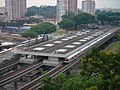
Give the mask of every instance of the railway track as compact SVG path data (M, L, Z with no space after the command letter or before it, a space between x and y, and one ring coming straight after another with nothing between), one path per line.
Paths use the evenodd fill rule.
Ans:
M2 86L15 80L19 78L32 71L38 68L43 65L41 62L37 62L33 64L24 69L24 68L17 71L9 74L5 76L0 78L0 86Z
M0 71L7 69L13 66L14 65L18 64L19 62L20 56L22 55L17 55L16 57L12 58L12 59L0 64Z
M17 90L32 90L30 88L39 84L41 84L41 82L40 81L44 78L51 75L52 74L64 67L64 65L60 65L56 67L43 75L28 83L22 87Z
M19 60L11 60L5 63L0 65L0 71L4 70L13 66L14 65L18 64L19 62Z
M61 65L56 67L50 71L43 75L37 78L29 83L18 89L19 90L34 90L35 88L35 90L40 88L42 85L41 80L47 76L53 78L54 78L60 74L58 73L64 72L70 68L77 63L80 62L81 58L77 59L79 60L75 60L70 63L65 65ZM82 58L82 55L81 56Z

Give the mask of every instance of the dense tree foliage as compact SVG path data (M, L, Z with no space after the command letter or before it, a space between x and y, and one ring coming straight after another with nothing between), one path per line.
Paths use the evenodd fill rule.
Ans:
M62 16L62 20L67 19L73 20L73 19L75 16L73 12L67 12L66 14Z
M0 27L1 25L4 29L5 26L12 26L21 27L26 23L30 24L33 23L38 23L43 22L39 19L35 18L28 18L30 19L20 20L13 20L4 22L0 21Z
M74 17L74 19L76 23L76 29L79 28L77 29L82 28L80 29L88 27L88 24L92 24L95 23L95 16L90 15L92 14L85 13L81 13L77 15Z
M41 23L37 25L31 27L31 30L27 31L22 34L23 37L32 37L30 38L34 37L38 37L36 36L43 34L43 41L46 34L49 34L56 31L56 29L55 25L52 24L47 22L42 22L44 23ZM32 34L32 35L31 36L31 34ZM48 37L47 38L48 40Z
M81 29L88 28L88 26L92 25L96 25L95 24L97 21L100 25L103 24L118 25L119 25L120 21L120 13L118 12L109 12L97 10L96 12L96 16L92 16L91 14L81 12L77 15L75 16L72 12L68 12L64 15L62 16L62 20L59 24L60 27L64 29L68 29L72 28L73 30L73 28L77 30L77 29ZM69 24L71 23L72 20L75 24L70 26Z
M120 20L120 13L118 12L111 12L101 11L103 12L97 11L97 18L99 22L100 20L101 24L106 24L106 23L114 25L118 24Z
M120 57L119 53L109 52L111 53L103 51L94 50L91 52L86 54L84 58L82 59L81 66L81 74L84 75L93 76L100 75L104 78L101 79L105 80L104 82L104 86L103 84L102 88L99 89L103 90L101 89L106 90L119 90L120 88Z
M43 84L42 90L92 90L94 89L90 89L93 88L95 89L93 90L98 90L98 86L99 88L101 86L103 82L101 77L100 76L98 77L99 76L93 77L83 76L79 75L75 75L69 78L64 74L59 74L61 75L57 75L59 76L53 80L54 79L48 78L44 79L43 81L44 85Z
M26 16L31 16L36 15L37 11L38 6L37 8L37 6L34 6L27 8L27 11Z
M40 15L41 15L45 18L55 18L56 16L56 6L49 6L41 7L31 6L33 7L29 7L27 10L27 14L25 15L30 16L36 15L37 12L39 16Z
M120 34L117 34L117 39L119 43L119 50L117 51L120 51Z
M70 12L66 13L66 14L62 16L62 20L59 24L60 27L67 30L76 29L82 29L86 27L87 27L88 23L89 24L95 23L95 17L89 14L85 13L79 13L79 14L75 16L72 12Z
M80 73L72 75L73 76L67 76L63 74L59 75L58 77L53 80L49 78L49 82L44 82L43 90L120 90L120 54L118 53L112 52L100 51L97 49L92 49L92 51L88 53L86 53L81 62L80 67ZM49 89L50 88L52 89Z
M29 38L35 38L38 34L35 32L29 30L27 31L23 33L22 32L22 37Z
M74 17L74 21L75 20L77 25L86 24L94 23L95 17L87 13L82 13L78 14L78 15Z
M75 22L73 20L67 19L62 20L59 24L59 26L67 31L68 34L68 30L73 30L75 25Z

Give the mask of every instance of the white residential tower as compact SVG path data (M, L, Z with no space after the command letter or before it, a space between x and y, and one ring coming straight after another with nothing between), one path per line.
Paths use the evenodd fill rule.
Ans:
M63 18L60 18L68 12L73 12L76 16L78 13L78 5L77 7L78 1L76 0L57 0L57 22L59 23L62 19Z
M82 12L84 12L88 13L92 15L95 15L95 1L91 0L84 0L86 1L82 1Z

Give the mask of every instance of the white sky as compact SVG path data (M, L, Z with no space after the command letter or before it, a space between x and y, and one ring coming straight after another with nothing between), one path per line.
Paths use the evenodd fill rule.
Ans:
M99 8L105 8L103 7L108 8L120 8L120 0L95 0L96 2L96 7ZM58 0L27 0L27 5L28 7L33 6L47 5L52 5L50 6L56 5L56 1ZM78 0L78 7L81 8L81 6L82 0ZM6 0L0 0L0 6L4 6L4 1Z

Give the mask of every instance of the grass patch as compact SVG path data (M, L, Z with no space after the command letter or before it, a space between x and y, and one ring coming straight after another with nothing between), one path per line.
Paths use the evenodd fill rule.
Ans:
M110 52L111 51L118 52L120 47L120 41L117 41L115 42L106 50Z

